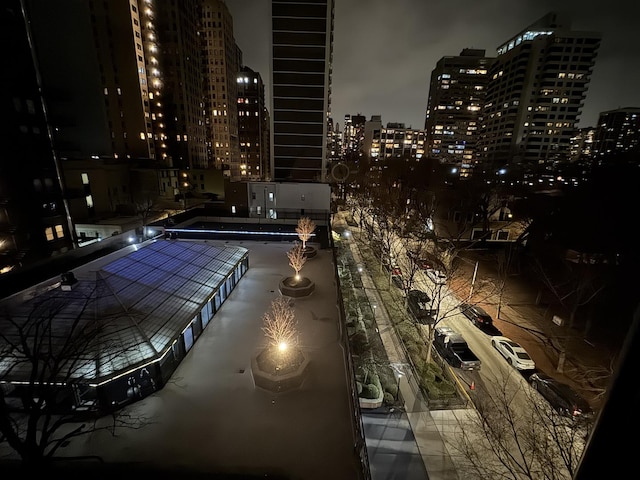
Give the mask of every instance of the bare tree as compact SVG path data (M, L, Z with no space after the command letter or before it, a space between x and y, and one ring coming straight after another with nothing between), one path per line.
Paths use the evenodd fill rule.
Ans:
M287 256L289 260L289 265L294 269L295 273L295 277L296 281L300 279L299 273L306 262L307 258L305 255L304 247L303 244L296 242L295 246L290 249L287 253Z
M310 240L316 228L316 223L308 217L301 217L298 222L296 229L295 229L298 234L299 239L302 241L302 246L303 250L306 249L306 242Z
M150 191L142 191L133 195L134 206L136 215L141 219L142 223L143 235L146 236L146 227L158 202L158 194Z
M491 389L484 390L476 398L476 410L459 422L459 435L451 444L452 449L459 452L462 464L458 469L465 478L473 479L550 480L570 480L577 469L589 431L592 427L591 420L586 418L574 419L560 415L536 392L526 386L522 379L513 377L518 373L510 371L491 380Z
M561 306L568 314L568 328L573 327L578 310L590 303L601 294L606 285L606 277L600 272L588 265L581 264L573 265L567 261L560 262L560 267L555 269L544 265L536 259L535 266L539 277ZM558 372L563 372L566 356L566 337L555 346L559 352L558 364L556 368Z
M27 315L16 314L5 305L0 319L0 379L3 385L0 389L0 443L6 442L22 460L24 466L35 467L45 465L53 459L60 448L73 438L102 430L115 434L117 427L139 428L145 424L142 418L133 419L129 414L112 412L110 422L106 423L95 416L74 412L71 407L74 392L81 390L88 381L85 376L96 369L95 352L99 350L102 359L116 358L124 352L115 342L107 343L102 340L103 326L95 322L85 322L82 314L94 305L89 296L75 312L74 318L67 317L63 326L57 317L67 303L62 298L50 297L36 303Z
M263 317L263 325L262 329L269 341L270 346L283 350L289 347L297 345L297 326L293 309L287 298L281 296L272 301L270 310L265 313Z

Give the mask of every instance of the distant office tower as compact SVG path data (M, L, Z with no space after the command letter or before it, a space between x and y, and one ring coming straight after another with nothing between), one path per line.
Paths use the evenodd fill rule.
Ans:
M334 125L332 117L328 117L328 139L329 145L328 147L329 151L328 153L330 162L334 163L342 160L342 142L343 134L340 130L339 122Z
M272 140L273 179L277 181L325 181L327 172L327 117L330 113L330 95L334 0L318 0L312 3L299 0L272 0L272 105L271 112L273 117Z
M572 31L567 20L559 17L556 13L549 13L507 41L499 47L497 59L490 69L490 80L484 109L481 136L478 145L487 168L497 167L510 163L520 163L525 167L549 167L558 162L567 161L570 155L570 144L585 98L601 37L600 33Z
M575 135L571 139L571 149L570 154L572 162L580 160L584 160L587 161L591 159L593 154L593 147L596 131L594 127L586 127L578 130Z
M242 54L234 39L233 30L233 19L224 0L203 0L201 34L203 45L203 74L205 85L206 118L209 165L224 170L224 175L234 180L242 179L238 132L237 80L242 60Z
M0 162L0 275L13 269L73 248L72 227L63 193L59 161L54 152L44 104L41 97L36 58L32 56L29 43L30 36L19 0L7 0L0 10L0 33L4 54L3 61L5 66L0 80L3 127L1 131L3 156Z
M628 152L638 152L640 149L640 108L627 107L600 113L593 146L593 156L598 160L608 156Z
M142 24L143 45L148 53L146 57L146 67L152 78L151 87L161 86L164 94L160 107L156 98L150 98L152 113L151 121L159 120L166 136L167 153L173 166L181 169L192 168L203 168L207 163L205 115L200 38L198 34L200 23L200 0L182 0L178 2L171 0L155 0L155 2L138 2L140 7L145 10L155 4L156 8L155 15ZM153 43L157 38L157 46Z
M269 174L270 165L269 158L269 123L265 105L264 86L262 79L259 73L244 65L238 75L237 82L238 96L237 101L238 107L238 125L240 156L240 173L242 179L257 180L266 180Z
M425 130L406 128L404 123L387 123L386 128L381 128L379 132L374 131L370 153L372 161L380 161L394 158L401 159L421 159L425 154Z
M427 155L443 164L448 164L458 166L461 177L468 176L470 170L478 161L476 147L479 131L481 110L484 105L489 78L488 70L495 59L486 57L485 50L463 49L459 56L446 56L441 58L432 72L426 114L425 127L427 138Z
M366 116L359 114L353 115L347 114L344 119L343 134L343 155L348 155L354 153L359 154L363 149L364 143Z
M365 124L364 139L363 150L366 155L370 157L371 155L371 149L374 136L377 136L378 139L382 128L382 124L381 115L372 115L370 120L366 120Z

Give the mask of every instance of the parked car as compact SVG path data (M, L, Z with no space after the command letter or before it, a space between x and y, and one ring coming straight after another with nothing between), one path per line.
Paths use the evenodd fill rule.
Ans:
M438 310L431 308L431 300L427 293L421 290L413 289L408 292L407 305L407 309L420 324L431 324L435 323L435 318L437 315Z
M384 266L387 271L393 276L395 276L402 275L402 271L400 267L394 263L388 264L390 263L385 263Z
M464 303L459 304L459 308L462 314L472 321L473 324L478 327L488 327L492 326L493 322L491 315L486 312L482 307L466 303L462 302Z
M591 414L591 409L588 402L568 385L557 380L543 373L535 372L529 378L531 386L540 393L559 414L573 418L585 416Z
M441 326L436 328L433 343L439 354L449 363L453 366L465 370L479 370L481 367L481 361L469 347L462 335L451 328L447 326Z
M535 362L521 345L514 341L504 336L495 336L491 338L491 345L514 367L519 370L531 370L535 369Z
M447 279L446 275L443 271L434 269L428 269L427 271L426 269L426 274L431 281L433 281L434 284L438 285L442 285L446 284Z

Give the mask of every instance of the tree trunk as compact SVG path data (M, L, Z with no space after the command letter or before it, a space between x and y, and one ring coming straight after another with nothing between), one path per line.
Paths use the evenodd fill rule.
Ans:
M566 356L566 352L563 345L559 355L557 369L556 369L558 373L563 373L564 371L564 367Z

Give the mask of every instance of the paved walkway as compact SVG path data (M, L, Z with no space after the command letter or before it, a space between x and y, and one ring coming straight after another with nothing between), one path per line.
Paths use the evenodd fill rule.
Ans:
M426 471L426 478L420 469L415 468L410 476L404 476L397 472L391 474L392 459L377 458L375 450L369 454L373 480L393 478L414 479L427 478L431 480L455 480L459 478L453 459L446 444L443 434L454 435L459 424L454 410L430 411L411 369L408 365L409 361L402 346L377 289L368 272L364 269L361 274L362 283L370 303L379 307L375 309L376 324L390 362L403 373L399 381L399 389L404 402L405 417L412 431L416 447ZM355 264L364 264L356 241L349 244ZM342 216L334 219L336 226L346 227ZM369 450L373 449L368 435L366 439Z

